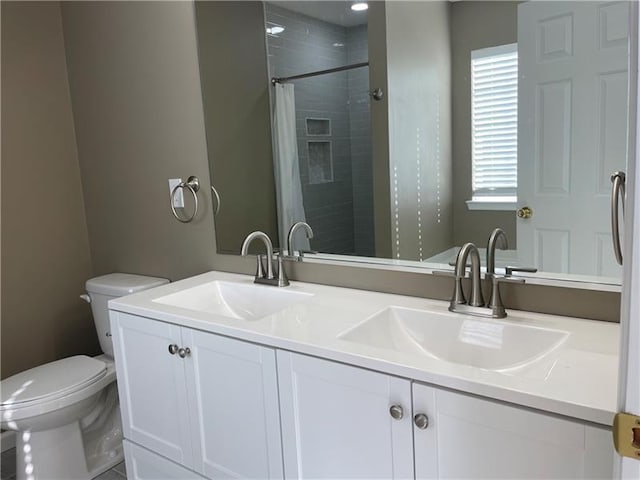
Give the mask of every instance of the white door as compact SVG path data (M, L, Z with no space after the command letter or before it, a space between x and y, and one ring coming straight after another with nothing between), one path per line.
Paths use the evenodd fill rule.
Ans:
M182 346L180 327L140 317L112 311L110 315L122 417L124 437L183 465L191 466L193 462L186 387L184 369L184 360L177 355L169 352L169 345Z
M205 480L201 476L154 453L124 439L123 443L127 472L127 480ZM105 478L117 478L114 476Z
M411 396L410 381L383 374L307 356L278 350L277 357L281 410L285 478L294 479L366 478L407 479L414 477L413 460ZM394 412L398 419L394 419L390 414L390 407L395 407Z
M416 478L465 479L555 479L559 480L609 478L613 467L613 450L608 429L536 412L526 409L443 390L435 389L416 384L414 388L414 400L417 410L419 402L432 412L427 432L431 430L427 449L416 428ZM423 467L421 460L422 454L430 456L437 443L437 458Z
M185 361L189 388L191 419L191 428L194 438L195 469L209 478L233 478L270 479L283 477L275 350L228 338L184 328L182 333L185 345L192 351Z
M629 156L630 160L627 173L627 193L623 256L624 260L623 286L621 304L621 336L618 411L625 412L640 416L640 195L637 190L640 183L640 168L638 168L638 114L637 107L639 87L638 83L637 69L640 62L638 50L638 37L639 9L636 3L632 9L632 31L636 34L632 37L631 80L632 86L630 104L632 109L629 148ZM618 457L614 478L632 479L636 480L640 478L640 458L635 459Z
M534 212L530 219L517 219L517 242L521 263L537 267L541 271L620 277L621 271L615 261L612 250L609 212L610 176L615 170L626 170L629 2L598 2L584 1L564 2L530 1L518 6L518 54L519 58L518 129L518 206L529 206Z

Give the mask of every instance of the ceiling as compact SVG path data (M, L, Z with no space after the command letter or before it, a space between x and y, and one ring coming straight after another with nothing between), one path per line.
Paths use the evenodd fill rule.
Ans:
M367 11L355 12L350 8L354 1L310 0L285 1L269 1L268 3L330 23L346 27L350 27L367 23Z

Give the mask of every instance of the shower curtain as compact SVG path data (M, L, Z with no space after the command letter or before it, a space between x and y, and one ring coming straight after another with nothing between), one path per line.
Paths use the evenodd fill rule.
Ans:
M275 83L274 139L274 165L276 184L279 241L281 251L286 248L288 232L290 228L294 223L305 220L302 192L299 169L296 127L294 84ZM304 232L299 229L293 243L295 250L309 250L310 246Z

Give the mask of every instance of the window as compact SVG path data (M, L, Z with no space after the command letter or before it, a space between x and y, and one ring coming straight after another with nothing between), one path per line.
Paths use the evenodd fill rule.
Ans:
M517 101L518 69L517 44L512 44L471 51L472 153L472 184L473 198L468 204L471 209L473 204L482 204L482 209L492 203L506 207L516 201L517 191Z

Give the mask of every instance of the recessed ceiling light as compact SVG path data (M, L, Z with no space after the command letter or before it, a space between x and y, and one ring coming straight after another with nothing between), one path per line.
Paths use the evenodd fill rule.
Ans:
M351 5L351 9L354 11L364 11L368 9L368 4L365 2L359 2Z
M286 29L282 26L270 26L272 27L267 27L266 30L267 34L276 35L283 32Z

